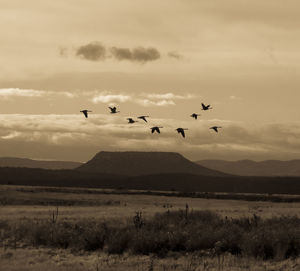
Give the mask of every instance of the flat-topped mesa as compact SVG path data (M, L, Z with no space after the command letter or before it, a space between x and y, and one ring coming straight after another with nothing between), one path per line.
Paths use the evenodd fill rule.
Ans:
M123 152L109 152L101 151L94 156L91 160L77 168L77 170L88 172L109 173L132 176L168 173L187 173L208 176L226 176L226 174L200 166L190 161L178 153L172 152L129 152L131 151Z

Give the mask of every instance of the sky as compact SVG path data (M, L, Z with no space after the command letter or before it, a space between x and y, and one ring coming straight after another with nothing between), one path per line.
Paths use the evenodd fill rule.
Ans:
M0 0L0 57L1 61L0 88L0 156L27 157L37 159L87 161L100 151L175 151L192 160L213 159L237 160L244 159L260 160L273 159L287 160L300 158L300 118L299 110L300 92L298 88L300 81L300 33L299 0L281 0L226 0L168 0L162 1L126 0L68 0L36 1ZM126 118L149 114L148 123L141 121L128 125ZM161 134L151 134L151 126L162 126ZM183 139L175 130L179 127L188 128ZM108 106L117 106L121 113L111 115ZM201 111L201 103L211 104L213 110ZM92 110L87 120L79 111L84 109ZM218 134L208 128L215 125L222 126ZM197 121L189 117L193 113L202 114Z

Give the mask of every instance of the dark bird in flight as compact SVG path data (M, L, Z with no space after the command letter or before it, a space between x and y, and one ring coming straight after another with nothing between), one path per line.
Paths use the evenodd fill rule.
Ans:
M184 130L189 130L186 128L178 128L175 130L179 133L185 138L185 134Z
M164 128L162 127L155 126L155 127L150 128L152 133L154 133L156 131L158 133L160 133L160 128Z
M192 119L193 117L196 121L199 115L200 117L200 114L194 113L191 115Z
M88 112L93 112L89 110L82 110L79 112L82 112L87 119L88 117Z
M206 111L207 110L212 109L208 103L207 107L205 104L201 103L202 107L202 110Z
M111 112L109 113L113 114L121 112L119 110L118 112L116 107L109 107L109 108Z
M137 121L136 121L131 118L127 118L128 122L128 123L132 124L136 122L139 122Z
M136 118L141 119L145 121L146 123L147 121L147 119L146 118L150 116L140 116Z
M213 126L208 129L213 129L214 131L218 133L218 129L223 127L220 126Z

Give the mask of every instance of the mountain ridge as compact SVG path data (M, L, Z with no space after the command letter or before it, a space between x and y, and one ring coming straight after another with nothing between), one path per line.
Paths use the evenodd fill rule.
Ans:
M32 168L53 169L74 169L82 164L83 163L70 161L42 160L39 160L27 158L9 157L0 157L0 167L13 167Z
M112 152L100 151L93 158L86 163L77 168L75 170L93 173L117 173L121 175L134 176L153 174L172 173L187 173L208 176L228 176L228 174L206 168L206 167L198 165L187 159L179 153L173 152L140 152L136 151L118 152Z
M196 163L211 169L218 170L230 174L242 176L296 176L294 177L300 176L300 159L289 160L285 161L281 160L272 160L256 161L250 160L245 159L245 160L230 161L222 160L199 160L194 163Z

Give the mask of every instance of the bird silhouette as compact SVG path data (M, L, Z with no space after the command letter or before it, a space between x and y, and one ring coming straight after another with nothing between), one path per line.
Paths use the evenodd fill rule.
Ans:
M179 133L185 138L185 134L184 130L189 130L186 128L178 128L175 130Z
M200 117L200 114L194 113L191 115L192 119L193 117L196 121L199 115Z
M82 110L79 112L82 112L87 119L88 117L88 112L93 112L89 110Z
M128 122L128 123L132 124L136 122L139 122L137 121L136 121L131 118L127 118Z
M220 126L213 126L208 129L213 129L214 131L218 133L218 129L223 127Z
M110 107L108 108L112 111L109 113L113 114L121 112L119 110L118 112L116 107Z
M140 116L136 118L141 119L145 121L146 123L147 121L147 119L146 118L150 116Z
M155 127L150 128L152 133L154 133L156 131L158 133L160 133L160 128L164 128L162 127L155 126Z
M201 103L202 107L202 110L206 111L207 110L212 109L208 103L207 107L205 104Z

